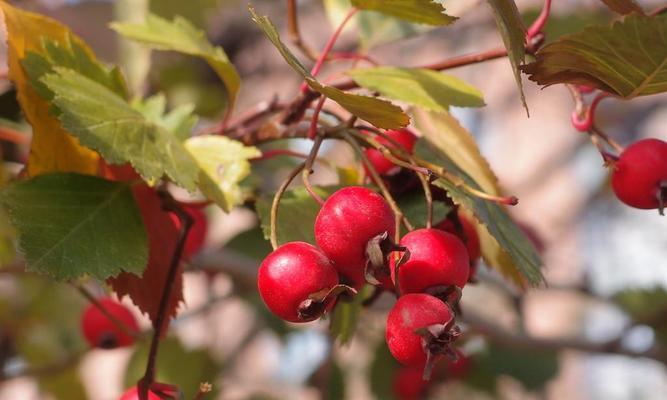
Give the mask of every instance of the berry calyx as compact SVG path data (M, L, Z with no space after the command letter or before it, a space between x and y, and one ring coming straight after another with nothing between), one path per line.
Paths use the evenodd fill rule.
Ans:
M434 227L455 235L463 241L466 246L470 262L470 279L474 278L477 265L481 256L481 248L479 236L475 227L471 220L463 214L459 212L457 214L457 220L449 219L445 219Z
M208 222L205 214L201 209L194 207L183 207L183 210L191 216L193 220L193 223L190 229L184 245L182 258L186 260L201 250L205 242L208 229ZM179 230L181 225L179 218L171 212L170 217Z
M305 242L290 242L281 246L268 255L263 261L259 268L258 275L258 286L260 295L267 306L274 314L287 321L294 322L307 322L317 319L334 304L335 296L347 287L340 286L336 271L333 265L324 253L317 248Z
M626 148L612 167L611 186L618 199L629 206L641 209L658 209L662 210L667 204L667 142L656 139L645 139L636 142Z
M85 309L82 314L80 323L83 335L90 346L105 349L111 349L133 345L135 339L129 334L139 332L139 328L136 320L132 313L123 305L110 298L102 298L97 301L117 322L124 324L124 329L119 326L106 315L94 304L89 304Z
M397 144L401 146L401 148L409 153L413 152L417 137L409 129L401 129L399 130L389 130L385 132L387 137L380 136L376 136L378 142L386 147L390 149L395 149ZM364 153L379 175L387 175L395 173L401 168L395 164L384 156L378 149L367 149ZM367 169L365 174L369 175Z
M470 270L468 253L464 244L459 238L452 234L438 229L419 229L408 233L400 240L400 245L406 248L409 254L408 260L400 264L395 257L391 257L391 269L393 281L402 294L423 292L430 288L454 286L462 289L468 280ZM396 266L398 262L398 277L396 277Z
M140 398L138 393L138 389L136 386L129 389L121 395L121 396L119 400L139 400ZM161 399L158 395L151 391L149 391L148 394L148 400L161 400Z
M319 212L316 219L314 228L316 243L333 263L338 272L345 278L351 281L356 289L365 282L364 276L368 259L368 245L376 246L382 243L381 237L391 239L395 232L394 214L384 198L370 189L364 187L350 186L337 191L326 200Z
M452 344L460 334L458 327L454 324L454 315L451 309L443 302L437 298L427 294L419 293L414 293L401 296L390 311L388 315L386 329L386 339L389 350L396 360L404 365L424 367L424 378L429 378L431 368L439 356L447 355L453 359L457 359Z

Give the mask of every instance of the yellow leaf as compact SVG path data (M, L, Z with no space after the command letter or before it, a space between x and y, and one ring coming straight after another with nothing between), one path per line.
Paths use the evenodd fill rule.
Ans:
M33 128L33 136L27 168L28 175L33 176L56 171L97 174L99 154L80 145L77 139L66 132L60 125L57 119L49 115L49 104L37 94L31 85L21 63L28 51L43 54L42 39L48 38L55 42L65 44L69 37L92 55L92 52L81 39L72 34L67 27L49 18L15 8L4 2L0 2L0 7L3 11L7 30L9 77L13 82L18 93L17 97L26 118Z

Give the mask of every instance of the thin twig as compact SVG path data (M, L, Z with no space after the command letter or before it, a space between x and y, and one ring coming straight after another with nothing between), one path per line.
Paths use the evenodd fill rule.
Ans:
M615 354L633 357L644 357L653 359L667 365L667 354L659 348L655 346L645 351L636 351L625 348L620 345L622 338L615 338L609 341L597 343L584 340L566 338L538 338L524 334L510 332L491 324L480 317L471 314L468 309L464 314L464 322L470 325L471 330L485 336L490 340L503 346L517 349L538 350L544 351L549 350L557 351L565 349L577 350L586 352Z
M315 192L310 183L309 177L313 172L313 163L317 156L322 143L324 139L324 134L317 135L317 125L317 120L323 101L318 102L319 107L316 111L313 116L309 133L310 138L311 133L316 135L316 136L312 138L314 141L309 155L305 162L305 166L302 172L302 180L305 188L312 198L321 205L324 205L324 200ZM326 98L322 96L321 100L325 100Z
M9 128L5 126L0 126L0 140L9 142L20 145L29 145L31 140L29 135L13 129Z
M298 10L296 0L287 0L287 14L288 34L291 41L306 57L315 62L319 57L316 51L306 44L301 35L298 22Z
M303 170L305 166L305 162L298 165L287 177L282 183L277 191L274 196L271 208L270 217L270 239L272 247L274 250L278 248L277 231L277 218L279 205L283 195L290 184L297 175Z
M167 310L181 259L186 239L194 221L192 217L173 198L166 190L160 191L163 210L172 212L177 216L180 222L180 228L178 238L171 261L166 279L163 288L158 309L158 313L153 325L154 330L144 376L138 382L138 392L140 400L148 400L148 392L155 379L155 368L160 338L167 319Z
M322 52L319 56L316 62L311 71L311 74L314 78L319 73L323 65L330 53L333 47L343 30L345 26L351 18L355 15L358 10L357 8L353 7L348 12L332 35L327 42ZM306 81L300 86L301 93L305 93L309 90Z

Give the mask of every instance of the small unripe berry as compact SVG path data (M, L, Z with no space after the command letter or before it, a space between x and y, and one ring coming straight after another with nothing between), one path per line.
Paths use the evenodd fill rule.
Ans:
M662 191L663 206L667 205L667 142L656 139L646 139L635 142L627 148L613 164L613 170L611 180L613 191L620 200L630 206L642 209L655 209L661 206L659 199Z
M400 245L405 247L409 252L409 259L399 266L398 286L401 294L412 293L420 293L430 288L454 285L462 289L468 280L470 270L468 253L462 241L454 235L439 229L419 229L408 233L400 240ZM393 280L396 285L395 266L397 261L396 257L391 257L391 269Z
M409 153L412 153L416 142L417 138L409 129L403 129L399 130L388 130L385 134L397 144L387 138L377 135L376 140L387 148L392 149L396 148L396 144L401 146L401 148ZM396 172L400 167L395 164L384 156L379 150L373 148L365 150L365 155L374 167L378 174L383 175L390 174ZM367 175L369 175L368 170L366 170Z
M352 282L355 286L364 282L364 272L367 261L366 251L369 241L387 232L388 237L393 237L395 230L394 214L384 198L370 189L362 187L351 186L338 190L327 199L319 211L315 223L315 238L318 245L334 264L339 273Z
M396 360L405 365L418 366L425 366L427 359L427 353L431 352L433 356L440 354L445 354L446 349L431 348L436 342L430 343L427 338L419 333L420 330L429 330L438 339L438 343L448 344L456 338L456 334L450 336L450 330L454 315L450 308L442 301L435 297L425 294L407 294L400 297L388 314L386 329L386 339L389 350Z
M134 343L134 338L118 326L101 311L98 307L93 304L89 304L82 313L81 320L81 327L84 337L90 346L105 349L129 346ZM123 305L110 298L102 298L97 300L101 306L120 323L124 324L128 331L133 332L138 332L139 328L136 320L132 313Z
M287 321L294 322L307 322L319 318L334 302L326 296L338 283L338 276L334 267L324 253L317 248L305 242L290 242L281 246L268 255L263 261L259 268L258 275L258 286L260 295L267 306L274 314Z
M129 389L121 395L120 399L118 400L139 400L140 398L138 393L138 389L136 386ZM148 400L161 400L161 398L156 394L149 390L148 395Z

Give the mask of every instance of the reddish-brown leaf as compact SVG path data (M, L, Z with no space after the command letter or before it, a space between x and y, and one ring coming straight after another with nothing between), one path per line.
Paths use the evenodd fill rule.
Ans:
M149 244L149 259L147 267L142 276L126 273L122 273L116 277L107 280L115 292L120 296L128 295L135 304L155 322L163 289L165 285L169 268L178 237L178 229L170 217L170 213L163 210L161 206L161 202L155 190L143 184L134 185L133 192L141 213L148 234ZM183 270L181 265L174 281L172 292L167 309L167 315L171 317L175 315L177 307L183 299ZM103 164L100 172L109 179L125 180L140 179L138 175L128 166L110 166Z

